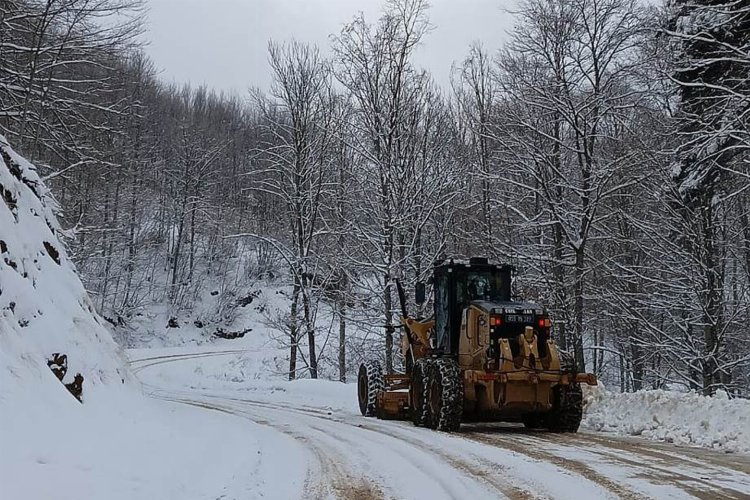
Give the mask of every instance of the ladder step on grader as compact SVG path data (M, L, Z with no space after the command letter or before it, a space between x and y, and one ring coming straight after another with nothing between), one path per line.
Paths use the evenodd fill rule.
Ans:
M581 384L597 385L596 375L587 373L577 373L572 358L559 350L551 336L551 321L545 309L535 303L512 301L511 296L511 266L492 264L483 258L472 258L467 261L449 260L437 262L433 269L434 317L426 321L408 317L403 287L397 282L402 311L401 352L404 358L405 373L385 374L378 360L368 360L360 365L358 377L358 401L362 415L386 419L412 420L415 425L449 432L458 430L462 422L519 421L530 429L545 429L552 432L577 432L582 418L583 402ZM418 284L415 297L418 304L425 303L424 284Z

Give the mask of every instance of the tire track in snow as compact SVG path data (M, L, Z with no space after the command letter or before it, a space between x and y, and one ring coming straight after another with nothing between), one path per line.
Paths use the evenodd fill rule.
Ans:
M326 431L309 426L301 430L288 423L279 423L278 418L274 418L267 414L257 414L245 408L239 408L234 405L225 405L225 410L248 419L294 438L313 453L318 466L313 470L308 470L304 497L313 500L330 497L360 500L372 500L384 498L383 492L365 476L349 469L345 466L347 462L346 457L331 453L330 449L322 444Z
M136 373L146 368L161 364L177 361L189 360L217 356L236 354L242 354L250 351L246 349L234 350L214 351L198 353L164 355L138 359L129 361L133 372Z
M732 460L727 460L727 455L712 453L709 461L705 456L699 456L702 449L680 448L660 449L656 443L630 441L623 439L611 439L584 433L579 435L560 436L564 442L583 450L599 454L616 463L622 463L640 471L637 476L657 480L665 483L678 484L684 489L699 498L713 499L717 498L736 499L750 498L750 460L739 455L733 456ZM644 458L652 459L646 465Z
M522 444L514 440L498 438L490 434L473 432L463 432L462 436L470 440L509 450L532 458L541 461L550 462L561 468L575 472L590 481L601 486L621 499L635 500L643 498L643 494L623 485L596 471L591 467L583 462L566 457L561 457L551 454L545 450L538 450Z
M211 402L182 397L178 398L159 397L166 400L210 408L248 418L258 424L268 426L277 431L290 435L312 450L318 461L321 474L309 474L308 494L306 498L319 499L331 494L338 498L366 500L385 497L379 485L373 484L369 477L354 470L348 470L343 464L351 465L355 463L352 455L357 455L362 464L368 464L374 468L382 464L372 462L372 456L361 451L363 446L384 448L383 435L379 433L374 438L359 436L354 440L341 431L341 423L318 414L266 403L211 396L203 394L204 398L210 398ZM488 498L487 490L483 496L476 497L476 491L472 492L454 478L445 478L417 462L410 464L424 473L433 485L438 485L447 498ZM390 494L388 498L403 498L402 493L386 487ZM492 498L506 497L495 493ZM294 420L285 422L291 414ZM304 422L313 418L314 423ZM359 426L350 425L360 431ZM466 479L473 480L468 474Z
M439 448L422 441L400 435L398 438L402 441L406 442L423 451L427 450L455 469L486 483L505 497L514 500L523 500L537 498L529 492L518 488L506 482L501 481L493 477L485 471L480 469L479 464L472 463L459 459ZM344 424L381 435L386 434L380 429L374 429L365 424L361 425L354 425L341 421L337 421L338 424ZM442 478L438 477L437 479L442 483L445 490L450 491L449 487ZM349 440L349 444L354 448L357 444L356 442ZM389 433L388 436L393 436L393 433ZM497 473L497 468L493 472Z
M400 433L399 438L413 445L422 449L428 449L433 453L441 458L455 468L479 479L487 483L502 493L508 498L516 500L527 500L541 498L529 491L512 485L510 481L514 480L504 474L497 474L504 469L496 463L494 468L482 467L482 460L478 455L470 455L475 461L471 463L465 460L459 459L448 453L443 449L436 447L423 440L419 440L415 439L410 436ZM371 430L373 429L365 425L362 427ZM375 431L382 433L380 429Z
M248 412L234 406L194 399L196 393L185 391L178 397L179 393L172 391L164 391L155 386L144 383L144 387L151 388L151 396L174 402L193 405L249 418L258 424L269 426L298 440L314 453L321 467L329 477L329 484L348 484L351 480L351 475L343 472L340 466L306 436L273 423L263 415L248 416ZM430 444L428 440L416 440L401 431L399 439L422 451L428 450L432 455L473 480L490 487L505 498L520 500L539 498L527 490L513 486L509 477L497 480L498 464L492 469L482 467L481 458L474 456L471 462L460 459L440 448ZM392 429L388 427L376 427L372 425L354 424L343 420L331 418L331 413L315 408L304 408L238 398L224 397L207 394L199 395L214 400L257 407L319 419L329 423L334 422L339 426L344 425L359 431L365 430L378 434L378 443L385 437L392 438ZM241 353L246 350L228 350L197 353L162 355L132 360L131 363L146 363L137 367L137 371L160 364L197 359L212 356ZM346 493L342 498L382 498L382 492L361 480L362 486L353 492L349 486ZM443 489L452 498L459 498L465 496L461 491L456 491L452 484L443 480L440 475L435 475L430 478L441 484ZM325 485L315 484L314 480L310 479L309 488L319 493L326 490ZM340 462L346 462L348 458L344 452L337 457ZM356 450L359 443L350 440L350 450ZM329 433L336 433L337 429L328 429ZM317 494L311 498L319 498L323 495ZM435 436L431 431L427 431L430 436ZM342 436L338 435L338 440L343 440ZM361 492L367 493L362 497Z
M523 500L538 498L528 491L513 486L510 477L503 481L496 478L498 468L483 471L479 459L471 462L458 458L424 440L415 440L404 434L394 439L391 428L357 424L331 417L331 412L311 407L302 408L293 406L186 391L169 391L143 383L151 392L151 396L168 401L196 406L250 419L257 424L267 426L294 438L309 450L316 459L316 469L308 471L306 489L308 498L316 499L331 496L340 498L369 500L383 497L383 492L365 476L349 470L342 465L351 462L351 455L361 447L363 438L373 446L383 448L383 439L390 439L403 446L409 446L420 454L430 455L432 459L442 465L446 464L464 477L464 485L454 477L445 477L439 472L418 461L410 464L426 476L428 481L439 485L448 498L508 498L514 500ZM137 367L137 371L160 364L198 359L205 357L237 353L239 351L215 351L206 353L162 355L133 360L132 363L146 363ZM336 441L346 443L346 450L336 450L330 441L325 447L320 445L334 435ZM471 489L468 483L475 483L491 488L466 495ZM357 433L356 439L347 439L346 434L341 432L342 426ZM300 417L315 420L315 424L308 424L299 429ZM294 422L285 425L279 416L294 415ZM372 457L366 454L361 456L362 463L369 463ZM393 498L402 498L398 491L393 491ZM373 436L365 438L364 433L372 433ZM436 436L431 431L427 431L428 436ZM269 410L277 415L268 415ZM316 434L314 440L310 434ZM419 495L413 498L423 498Z
M236 403L240 403L312 417L361 430L366 430L390 438L397 436L399 440L407 443L422 451L428 451L450 465L454 468L487 484L508 498L516 500L523 500L540 498L528 490L513 485L510 481L518 481L517 477L497 473L505 468L501 464L493 463L493 468L482 464L487 461L474 454L464 452L462 456L470 456L471 461L457 457L448 452L448 448L442 448L434 445L430 439L436 436L449 437L450 435L430 430L413 428L409 427L407 431L396 422L392 422L369 419L359 423L354 423L332 416L332 412L316 408L292 406L275 403L237 398L226 398L205 394L201 396L212 398L227 399ZM423 432L426 439L421 439L414 436L414 432ZM352 449L356 448L358 443L351 441ZM451 489L445 484L446 491Z
M173 398L163 395L157 397L163 400L175 403L183 404L220 412L237 417L249 419L259 425L269 427L276 431L292 437L310 451L316 460L314 468L307 471L303 498L314 500L333 497L338 498L364 500L376 500L384 497L379 489L362 478L355 478L309 437L296 432L291 429L272 424L267 420L250 415L246 412L233 407L194 399L187 399L183 397Z
M285 425L274 425L260 417L252 415L245 411L229 410L225 409L224 411L249 419L260 425L264 425L293 438L309 450L315 458L315 467L307 471L303 498L314 500L331 497L346 499L374 500L384 498L381 489L366 477L353 471L348 470L339 456L335 456L325 447L320 445L320 435L315 433L305 434Z
M706 461L704 449L695 447L672 445L666 443L641 440L636 440L636 438L610 437L606 435L599 435L589 432L582 432L575 436L587 441L592 441L605 447L625 451L637 450L641 453L659 459L665 459L683 463L694 466L698 465L702 467L709 465L715 469L720 468L724 471L736 471L750 477L750 456L730 453L712 453L710 462Z
M527 468L533 468L537 458L521 454L526 460L524 471L514 475L509 473L506 466L499 461L465 450L458 450L450 444L442 447L434 443L435 438L449 441L459 439L460 434L451 435L430 430L403 426L396 422L381 421L370 419L355 423L331 416L331 412L314 408L307 408L247 399L216 396L204 393L199 395L212 400L230 401L232 405L246 405L309 417L315 418L328 424L353 428L359 431L369 431L376 434L379 442L384 437L397 440L410 445L415 449L430 453L456 470L490 487L505 498L523 500L537 498L549 498L555 495L554 489L548 488L546 494L540 496L533 493L534 488L538 489L541 485L531 482L522 487L516 485L519 481L524 482L527 476L534 476L528 472ZM619 497L620 490L614 491L599 483L601 490L596 497L606 497L609 491L611 497ZM436 477L446 492L452 492L452 485L443 481L441 477ZM360 443L352 440L349 450L355 450ZM564 467L558 467L557 474L563 474L568 470ZM451 498L459 498L463 496L457 491L452 493ZM340 429L332 427L327 432L335 432ZM597 485L596 481L591 481L593 486ZM591 492L596 491L596 487L592 487ZM337 439L342 440L340 432ZM344 453L342 459L348 459ZM490 444L491 448L498 448Z
M383 447L385 442L395 446L390 440L399 441L405 453L421 452L448 465L453 471L491 489L495 494L514 499L541 498L535 495L540 485L529 479L525 471L505 467L502 460L489 456L481 447L507 451L509 455L522 458L531 470L546 465L553 474L541 485L543 498L565 497L565 492L555 488L556 477L574 475L591 484L589 495L597 497L644 498L651 496L713 498L750 498L750 458L745 462L689 448L673 448L653 443L587 433L573 434L551 434L515 428L500 428L487 424L466 424L464 432L449 435L412 427L402 423L360 418L347 414L342 418L323 408L255 400L189 391L166 391L152 386L155 397L206 407L244 417L295 438L315 457L315 468L308 471L310 498L329 496L360 499L383 498L383 490L366 478L373 475L351 470L351 456L359 453L359 461L367 460L360 449L363 441ZM428 467L424 456L412 457L414 470L438 484L443 494L453 498L468 497L456 489L455 478L445 478ZM136 363L153 362L137 368L142 369L156 364L246 352L240 350L157 356L134 361ZM450 438L476 444L474 448L456 447ZM390 481L381 475L379 484L390 485ZM344 429L357 433L354 438L346 436ZM395 498L402 498L395 490ZM392 488L384 487L391 494Z
M634 499L645 498L647 491L631 487L632 478L640 478L651 484L671 486L693 497L710 499L715 498L738 499L750 498L750 476L736 471L737 479L744 487L727 484L723 477L734 472L731 468L717 467L705 458L680 459L672 450L660 452L653 450L655 443L637 442L630 444L625 440L594 436L592 440L590 434L554 434L528 431L516 428L479 427L480 431L472 431L469 423L469 430L453 434L472 441L507 450L540 462L551 463L560 469L576 473L619 498ZM428 440L416 439L411 427L404 433L404 427L395 422L370 420L357 424L338 419L338 423L367 429L393 436L440 456L454 467L484 480L510 498L534 498L533 494L521 488L508 488L507 483L497 479L497 468L491 469L489 473L482 471L482 459L474 455L476 462L457 459L444 449L436 447ZM228 398L236 402L263 406L296 413L315 416L330 421L332 417L324 410L236 398ZM624 474L613 477L595 469L594 465L603 461L616 465ZM674 469L688 465L698 471L688 472ZM664 464L654 464L653 459L658 457L664 460ZM572 458L576 454L585 454L587 458ZM518 480L517 476L507 476L508 481ZM714 477L705 477L706 471L711 471ZM712 460L723 456L713 453ZM631 456L622 455L623 450Z
M494 433L484 426L480 430L463 434L468 438L509 448L541 460L552 461L561 465L568 465L586 477L603 484L625 498L642 498L644 493L634 490L596 471L589 465L604 462L618 466L624 471L630 471L630 477L639 478L657 484L674 486L697 498L713 499L717 498L734 499L750 498L750 475L729 468L719 467L705 458L682 458L673 450L655 451L653 443L643 442L629 443L625 440L600 437L589 434L553 434L512 429L495 428ZM735 476L735 481L728 481L726 476ZM710 459L721 458L717 453ZM738 457L737 462L742 463L743 459Z

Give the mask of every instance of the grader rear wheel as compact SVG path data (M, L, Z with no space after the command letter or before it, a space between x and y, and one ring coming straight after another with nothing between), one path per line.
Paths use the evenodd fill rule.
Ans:
M368 417L376 416L378 393L383 390L385 386L382 367L379 361L375 360L368 360L360 365L358 376L358 397L359 407L362 415Z
M574 433L578 431L583 415L583 400L582 389L579 383L574 382L567 385L558 385L553 388L552 398L553 408L545 415L544 422L544 426L552 432L560 433L569 432ZM575 375L576 371L576 366L574 357L570 354L565 352L560 352L560 360L562 372Z
M581 386L577 383L572 383L566 386L560 385L553 387L553 409L545 415L545 425L550 431L559 433L568 432L577 432L581 422L583 414L583 399Z

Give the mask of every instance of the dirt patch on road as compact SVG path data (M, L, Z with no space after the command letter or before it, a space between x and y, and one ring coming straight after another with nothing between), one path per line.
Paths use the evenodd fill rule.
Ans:
M337 497L343 500L380 500L384 498L383 492L378 488L366 481L358 481L352 484L339 478L333 482L332 487Z

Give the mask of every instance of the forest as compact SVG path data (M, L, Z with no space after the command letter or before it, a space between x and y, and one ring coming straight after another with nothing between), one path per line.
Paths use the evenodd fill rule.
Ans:
M408 291L429 279L435 259L482 256L515 266L514 295L546 305L553 319L553 335L561 348L572 353L579 369L593 371L608 385L627 391L658 387L750 397L750 13L750 3L740 0L519 0L514 12L515 27L501 48L473 43L453 66L450 87L441 86L413 60L419 46L430 43L430 10L426 0L385 0L379 19L355 16L322 48L294 39L267 42L272 85L236 97L205 88L164 84L142 45L144 4L141 0L1 0L0 5L0 135L34 163L55 197L71 256L100 313L119 326L154 304L167 304L174 315L188 314L207 292L217 289L212 324L231 324L238 297L269 281L285 286L289 308L269 320L288 349L288 378L320 376L345 381L366 353L381 353L387 371L400 367L398 348L400 311L395 284L398 279Z

